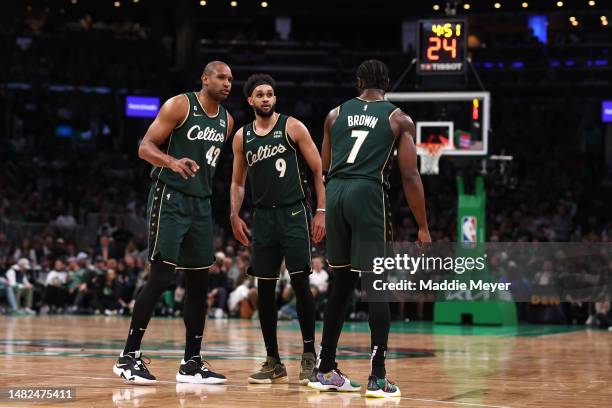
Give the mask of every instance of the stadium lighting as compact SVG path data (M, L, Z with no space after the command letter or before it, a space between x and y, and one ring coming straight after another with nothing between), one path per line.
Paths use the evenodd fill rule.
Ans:
M593 0L590 0L588 3L589 6L595 6L596 4L597 3Z
M603 27L604 26L608 26L608 22L609 21L605 20L603 21L602 22Z
M499 3L495 3L494 6L495 9L497 9L501 8L501 4Z
M529 6L527 2L524 2L520 5L524 8L528 8L528 6Z
M470 5L469 3L465 3L463 6L463 7L465 10L469 10L471 6Z
M114 6L118 8L119 6L120 8L121 4L119 1L115 1L114 4Z
M576 26L580 25L579 24L577 20L572 20L574 21L571 21L572 26L576 27Z
M139 3L139 0L133 0L134 3Z
M77 0L71 0L71 4L74 4L72 5L77 4Z
M572 17L569 17L570 22L573 21L577 20L576 19L576 17L574 16L570 16Z
M433 6L433 10L436 11L437 11L441 8L440 7L438 4L434 4Z
M557 1L556 5L558 6L556 7L563 7L564 4L563 1Z
M237 1L233 1L229 4L233 7L237 7L238 4Z
M268 2L264 1L262 2L261 3L261 7L266 8L268 7Z
M206 0L201 0L200 3L201 6L206 6L207 3Z

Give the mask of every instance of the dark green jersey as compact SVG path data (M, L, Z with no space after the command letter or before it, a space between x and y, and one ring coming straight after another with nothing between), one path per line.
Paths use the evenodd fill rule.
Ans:
M389 116L398 108L387 101L380 101L368 102L357 97L346 102L340 106L338 116L331 128L330 134L331 148L331 163L328 178L349 178L369 179L386 185L389 171L391 166L395 140L390 124Z
M204 198L211 196L212 192L212 181L216 168L221 150L227 138L228 114L225 108L219 104L218 113L214 116L208 116L200 104L194 92L183 94L189 100L189 111L184 121L174 129L167 142L166 153L176 159L189 158L193 160L199 165L200 169L195 173L195 177L190 177L186 180L168 168L154 167L151 175L154 180L158 179L175 189L186 194Z
M253 202L255 206L270 207L286 206L304 199L307 186L303 171L304 167L302 158L297 146L290 138L287 129L288 116L280 114L276 123L272 130L264 135L257 134L254 129L254 121L243 127L243 150L248 167L247 171L250 184Z

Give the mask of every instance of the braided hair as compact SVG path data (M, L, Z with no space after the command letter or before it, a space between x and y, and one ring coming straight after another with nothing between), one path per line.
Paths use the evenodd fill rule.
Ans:
M381 60L366 60L360 64L356 72L357 78L362 80L361 90L370 89L379 89L386 91L389 84L389 72L387 67Z

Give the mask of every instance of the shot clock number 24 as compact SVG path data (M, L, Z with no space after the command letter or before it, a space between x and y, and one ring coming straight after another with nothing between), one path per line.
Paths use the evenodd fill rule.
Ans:
M420 74L446 73L463 73L465 69L466 29L465 21L461 20L420 20L418 30L418 54L417 69Z

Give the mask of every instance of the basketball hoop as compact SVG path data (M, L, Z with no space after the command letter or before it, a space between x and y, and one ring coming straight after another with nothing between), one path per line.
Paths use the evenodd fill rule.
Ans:
M421 159L420 164L420 173L426 175L435 175L439 174L439 161L443 151L446 145L442 143L420 143L416 145L417 149L417 153L419 154Z

